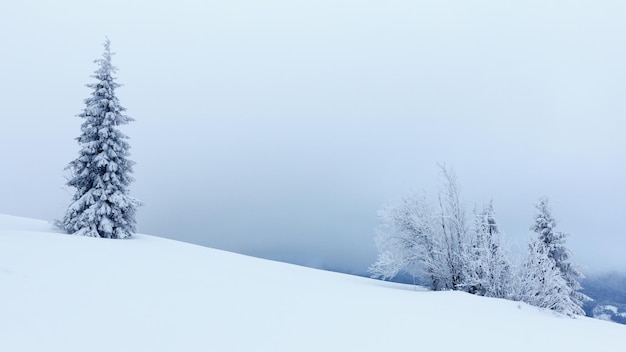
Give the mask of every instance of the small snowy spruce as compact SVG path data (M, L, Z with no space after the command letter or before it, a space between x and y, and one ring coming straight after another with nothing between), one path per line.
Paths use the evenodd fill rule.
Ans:
M492 200L481 212L474 210L474 224L472 230L474 234L471 245L467 284L469 288L468 292L490 297L505 298L510 298L512 289L511 284L512 270L512 266L509 259L509 253L503 237L498 228L495 217L495 213Z
M133 180L131 175L134 162L128 159L130 146L127 142L128 137L119 131L118 126L134 121L123 113L126 109L121 106L114 90L120 86L113 75L117 70L111 63L110 42L107 38L104 44L104 52L102 58L94 61L100 66L92 77L96 79L96 83L88 84L88 87L93 89L91 96L84 100L86 107L78 116L84 119L81 128L81 134L77 139L80 146L79 156L67 165L70 175L67 185L77 189L63 219L57 223L66 232L77 235L107 238L128 238L135 232L136 221L135 217L137 208L142 203L129 195L128 186Z
M530 241L528 256L524 264L521 268L519 294L517 299L538 307L550 309L569 316L584 315L584 312L578 303L572 299L572 294L573 290L562 276L560 270L555 262L549 255L548 247L539 239L535 238Z
M536 205L537 212L533 226L530 228L538 235L538 239L546 248L548 257L553 260L563 279L571 290L570 294L570 298L577 306L582 307L584 301L589 301L591 298L578 291L582 288L578 280L584 278L584 275L580 272L576 266L569 262L572 253L565 245L566 233L555 231L556 222L552 217L547 198L541 198ZM581 307L578 314L585 315Z

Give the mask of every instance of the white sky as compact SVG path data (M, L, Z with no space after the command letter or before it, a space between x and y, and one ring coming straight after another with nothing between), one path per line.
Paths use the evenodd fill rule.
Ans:
M436 194L438 161L456 168L468 207L493 199L502 229L515 240L526 240L537 197L549 195L560 230L572 233L569 242L577 261L592 269L625 269L626 187L626 143L623 138L626 107L626 2L620 1L299 1L42 1L17 1L3 6L0 15L2 128L0 132L0 159L3 165L0 187L0 213L47 219L62 216L72 190L63 189L65 165L76 156L82 101L91 92L83 85L89 83L106 34L111 39L120 83L118 98L137 121L123 130L131 137L132 157L137 163L132 193L146 203L138 217L140 231L231 250L317 266L361 272L376 258L373 237L378 222L376 211L414 189Z

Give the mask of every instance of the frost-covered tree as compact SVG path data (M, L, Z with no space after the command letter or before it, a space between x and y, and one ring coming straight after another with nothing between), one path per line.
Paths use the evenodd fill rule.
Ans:
M422 215L426 214L419 208L426 204L415 194L411 194L403 199L400 204L393 206L388 206L378 212L383 222L374 241L379 251L378 259L369 269L372 277L386 279L393 278L401 272L410 273L414 278L417 273L421 252L420 237L424 236L428 231L429 226L423 222Z
M425 197L412 192L397 204L386 206L379 214L382 220L382 224L375 239L379 254L377 261L369 269L372 277L386 279L392 278L402 272L410 274L414 278L419 275L424 280L429 281L434 289L441 289L445 288L444 282L448 282L449 272L447 267L441 264L443 260L441 250L444 244L440 243L441 238L435 236L435 226L433 212Z
M485 295L487 282L489 274L489 269L486 260L488 254L487 235L485 229L485 224L483 214L478 212L478 210L474 206L473 213L474 222L472 226L471 233L473 237L471 241L469 253L469 259L467 264L468 268L468 273L466 281L467 291L474 294Z
M490 297L505 298L510 298L512 289L511 284L512 267L510 262L508 249L500 232L496 222L493 202L490 202L480 213L474 209L474 223L472 231L474 236L471 242L470 258L467 269L468 277L466 281L470 292Z
M465 214L465 210L461 203L460 194L460 190L455 173L444 166L440 166L442 188L439 195L438 236L443 244L441 251L446 265L449 270L450 274L447 282L445 288L456 290L468 290L469 286L468 279L469 262L471 258L470 248L471 249L470 237Z
M578 280L584 278L583 274L578 269L578 268L569 261L572 253L565 245L566 233L555 231L556 222L552 216L547 198L541 198L536 205L537 211L531 230L538 234L538 239L546 248L548 257L553 261L560 272L562 277L571 289L571 298L578 306L582 307L584 301L590 300L590 298L578 291L582 288Z
M585 314L579 303L573 299L573 290L563 277L559 268L554 260L550 256L548 248L542 240L536 238L531 240L527 259L521 268L518 291L515 298L535 306L550 309L570 316L581 315Z
M67 185L77 189L63 219L57 223L61 228L72 234L95 237L112 238L125 238L134 234L136 225L135 214L140 202L129 195L128 185L134 180L130 176L134 162L128 159L130 146L127 141L127 137L117 128L134 120L122 113L126 110L120 104L114 90L120 86L113 75L117 70L111 63L110 42L107 38L104 44L104 52L102 58L94 61L100 66L92 77L96 79L96 83L86 84L92 91L91 96L85 99L85 108L78 116L84 120L81 126L81 134L77 139L80 146L79 156L67 165L70 175Z
M460 192L454 173L442 167L442 188L439 198L438 210L436 210L426 201L425 197L414 194L409 195L397 204L385 208L380 213L383 224L375 239L379 252L378 260L370 267L371 276L388 279L403 271L412 275L420 275L423 281L429 282L434 290L468 290L466 282L469 276L467 272L471 246L466 223L465 213L460 200Z
M461 200L457 179L453 171L441 166L441 186L437 206L432 206L424 196L413 193L402 199L399 203L385 207L379 214L383 222L375 240L379 253L378 259L369 269L374 278L390 279L402 272L420 276L422 282L428 282L434 290L459 290L492 297L507 298L512 297L512 270L507 247L496 223L493 204L489 203L481 212L474 210L474 226L469 226Z

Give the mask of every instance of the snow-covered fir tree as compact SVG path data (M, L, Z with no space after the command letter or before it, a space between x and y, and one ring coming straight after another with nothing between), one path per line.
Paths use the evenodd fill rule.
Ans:
M505 298L510 298L512 289L511 284L512 266L509 260L509 253L503 237L498 228L495 217L495 213L492 200L480 213L474 209L474 222L473 229L474 237L471 243L470 259L468 265L468 276L467 283L469 292L490 297Z
M485 295L488 276L489 276L489 269L485 260L488 252L487 237L483 215L474 206L473 213L474 222L471 231L473 238L470 245L470 249L468 265L469 270L466 282L468 292L480 295Z
M569 261L572 253L565 245L566 233L555 231L556 222L552 216L547 198L541 198L536 205L537 211L531 230L537 233L539 241L546 247L547 253L549 258L554 261L564 280L571 289L571 298L578 306L582 307L584 301L590 300L590 298L578 291L582 288L578 280L584 278L583 274L578 269L578 268Z
M78 235L108 238L127 238L135 232L136 222L135 217L140 201L130 196L128 186L133 180L131 175L134 162L128 159L130 146L127 141L127 137L117 128L134 120L123 113L125 109L120 104L114 90L120 86L113 75L117 70L111 63L112 54L110 48L110 42L107 38L104 44L104 52L101 59L95 60L99 67L92 77L96 79L96 83L86 84L92 91L91 96L85 99L85 108L78 116L85 120L81 126L81 134L77 139L80 146L79 156L67 165L70 175L67 185L77 189L63 219L58 222L60 227L69 233Z
M535 306L550 309L570 316L581 315L585 314L579 303L572 299L573 290L562 276L561 272L554 260L550 257L548 248L539 238L533 238L529 245L528 257L520 270L518 291L515 298Z

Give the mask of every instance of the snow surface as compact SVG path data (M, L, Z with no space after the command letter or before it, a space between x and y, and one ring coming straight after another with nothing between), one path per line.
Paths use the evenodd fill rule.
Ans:
M0 351L361 351L455 350L476 351L626 351L626 326L583 317L572 319L516 302L474 296L459 292L432 292L418 288L269 261L145 235L125 240L114 240L80 237L54 233L46 222L0 215Z

